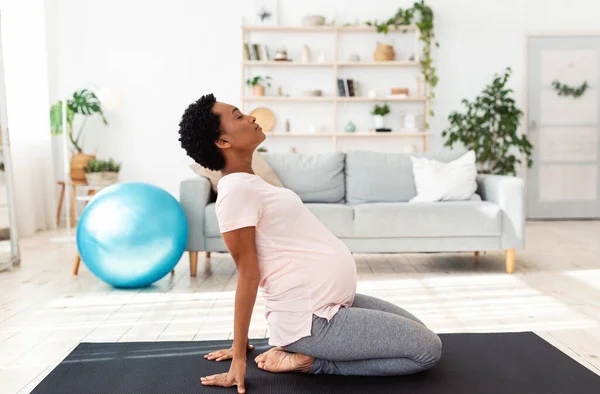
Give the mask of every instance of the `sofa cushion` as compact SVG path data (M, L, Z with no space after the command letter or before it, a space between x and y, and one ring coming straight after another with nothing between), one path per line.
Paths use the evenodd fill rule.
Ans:
M354 206L354 237L362 237L366 238L375 237L381 238L400 237L444 237L497 236L501 234L502 225L501 218L501 210L498 205L483 201L453 201L449 202L419 203L367 203Z
M344 153L339 152L330 154L282 154L266 153L262 155L265 160L275 172L285 187L290 189L297 193L303 202L334 203L344 202L345 192L344 168L345 162Z
M353 228L354 210L351 206L344 204L310 203L304 204L311 212L318 219L337 237L348 237L352 235ZM216 215L215 203L210 203L205 208L205 227L204 229L206 237L221 237L220 231Z
M354 216L354 210L351 206L344 204L307 203L305 205L311 212L318 219L337 237L347 237L352 236Z
M392 153L361 151L349 151L346 155L345 175L346 179L346 202L356 204L371 202L406 202L417 195L413 174L411 156L428 158L446 162L457 159L463 152L456 151L435 153Z

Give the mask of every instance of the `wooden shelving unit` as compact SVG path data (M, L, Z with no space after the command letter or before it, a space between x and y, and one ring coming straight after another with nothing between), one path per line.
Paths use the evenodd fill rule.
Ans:
M253 26L243 25L242 29L242 42L248 42L247 34L252 32L311 34L319 33L333 36L334 44L333 62L316 62L304 63L300 61L267 61L245 60L241 61L242 77L242 111L246 103L255 102L323 103L331 104L333 116L333 131L329 132L310 133L306 132L266 132L267 137L282 138L331 138L335 150L337 138L343 139L352 138L396 139L403 138L421 139L423 151L428 151L430 133L425 131L399 131L375 133L367 132L339 132L337 123L338 103L364 103L389 102L422 103L424 107L424 124L429 124L429 100L427 92L428 86L422 86L422 96L413 96L403 97L393 96L372 98L368 97L349 97L329 96L311 97L263 96L247 96L245 84L248 69L255 67L296 68L308 68L333 69L333 91L337 93L337 82L340 68L394 68L403 69L420 67L419 62L406 60L384 61L339 61L339 55L338 44L340 35L358 33L376 33L376 28L367 26L318 26L314 27L294 26ZM391 31L400 32L415 32L415 52L418 39L418 27L411 25L406 25Z

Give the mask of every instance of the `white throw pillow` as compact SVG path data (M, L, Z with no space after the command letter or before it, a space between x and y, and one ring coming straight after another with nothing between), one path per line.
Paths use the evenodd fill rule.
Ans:
M411 199L410 202L460 201L472 199L477 187L476 179L477 173L475 152L471 150L456 160L446 163L424 158L411 157L413 165L413 173L417 192L417 196Z

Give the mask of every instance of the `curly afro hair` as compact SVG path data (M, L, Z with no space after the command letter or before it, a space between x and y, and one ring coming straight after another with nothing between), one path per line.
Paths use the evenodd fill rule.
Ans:
M194 161L206 168L217 171L223 169L225 165L225 160L219 148L214 143L219 139L221 127L219 115L213 112L213 107L216 102L216 97L212 94L202 96L199 100L189 105L185 111L179 124L180 128L179 130L181 146Z

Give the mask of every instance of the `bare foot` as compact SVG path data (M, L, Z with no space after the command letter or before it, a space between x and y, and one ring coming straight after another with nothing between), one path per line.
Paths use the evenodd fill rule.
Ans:
M276 373L285 372L304 372L308 373L310 370L314 361L314 358L309 356L297 353L289 353L278 347L275 347L260 355L255 358L255 361L260 369L270 372Z

